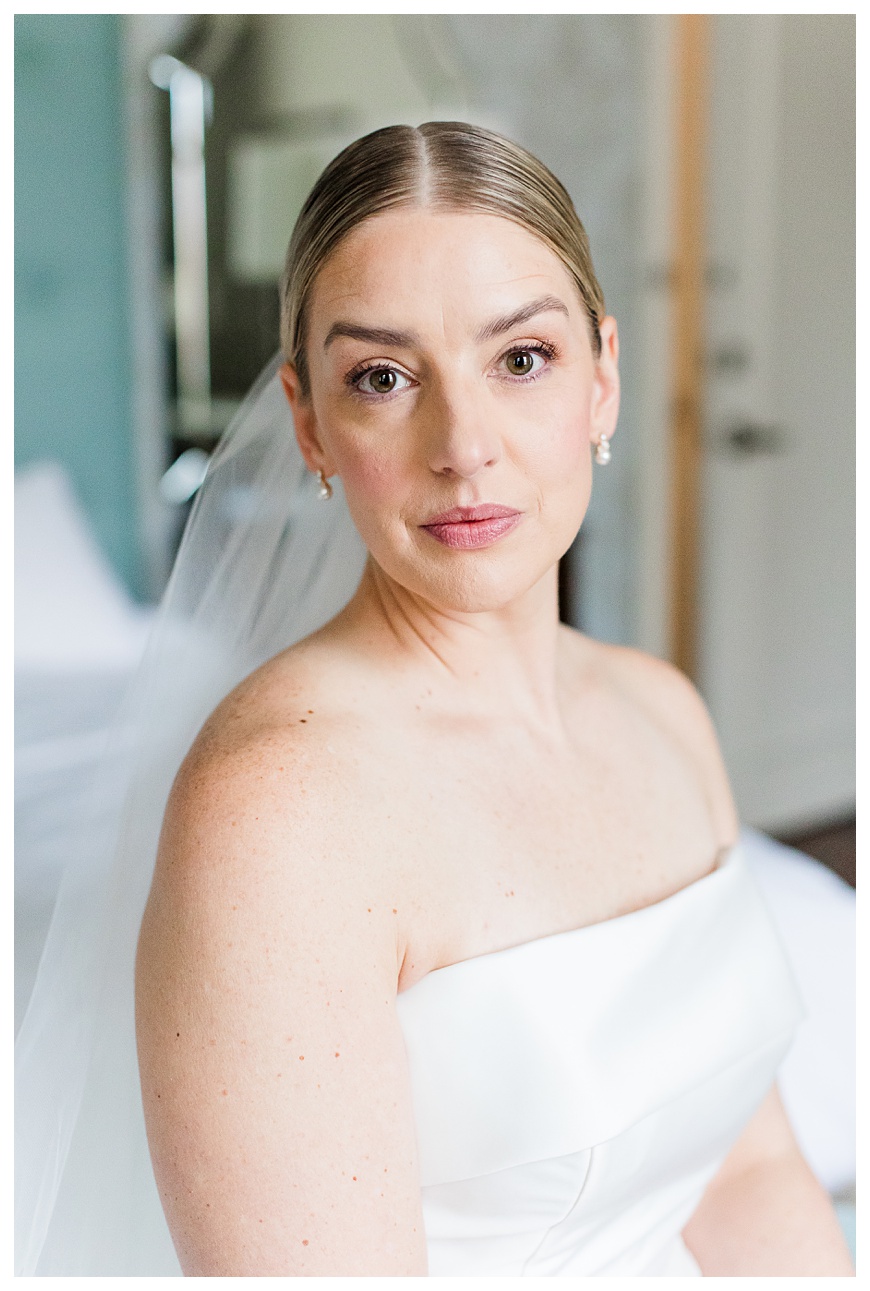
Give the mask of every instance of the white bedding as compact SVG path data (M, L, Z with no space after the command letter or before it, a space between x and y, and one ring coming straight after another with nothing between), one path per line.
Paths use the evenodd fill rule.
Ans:
M51 461L30 465L15 476L15 830L15 932L16 938L15 1025L17 1030L30 993L64 865L85 863L96 837L100 814L92 787L117 707L143 652L155 610L134 603L99 548L63 467ZM102 790L104 816L112 810L112 786Z

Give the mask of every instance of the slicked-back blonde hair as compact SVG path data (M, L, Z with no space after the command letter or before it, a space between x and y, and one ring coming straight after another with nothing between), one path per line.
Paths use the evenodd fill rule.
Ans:
M328 164L306 200L294 228L281 281L281 343L285 356L295 367L304 393L308 394L309 382L305 351L308 305L316 276L345 237L362 222L392 208L415 207L484 213L509 219L535 235L557 255L574 279L588 316L594 353L601 354L599 325L605 314L604 298L593 269L587 236L566 190L556 177L526 149L494 132L462 122L430 122L417 127L398 125L382 128L353 142Z

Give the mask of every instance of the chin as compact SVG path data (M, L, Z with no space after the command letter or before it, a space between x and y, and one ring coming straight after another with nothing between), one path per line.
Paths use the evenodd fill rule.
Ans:
M551 573L577 536L588 504L589 489L583 480L556 504L548 507L548 524L540 514L490 546L464 550L441 544L427 537L413 536L402 523L379 526L364 523L368 516L353 517L374 564L394 584L440 611L467 614L496 612L518 601Z
M445 549L424 561L378 562L392 580L442 612L468 614L497 612L519 601L552 572L576 535L576 529L563 542L548 544L546 551L498 551L494 548L473 552L458 552Z

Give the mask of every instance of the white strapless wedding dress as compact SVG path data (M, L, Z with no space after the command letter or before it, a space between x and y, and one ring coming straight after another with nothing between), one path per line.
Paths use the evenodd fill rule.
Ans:
M435 970L398 997L398 1007L408 1052L415 1108L430 1276L664 1276L701 1274L680 1235L712 1175L769 1089L802 1013L791 971L739 846L714 872L654 905L592 926L558 934Z
M772 1083L802 1010L788 964L739 846L716 871L653 906L588 927L565 932L435 970L397 998L413 1089L430 1276L698 1275L700 1271L679 1236L707 1183ZM132 1034L108 1049L113 1064L97 1083L101 1098L84 1104L37 1276L179 1276L180 1272L148 1158ZM104 1122L117 1129L107 1138Z

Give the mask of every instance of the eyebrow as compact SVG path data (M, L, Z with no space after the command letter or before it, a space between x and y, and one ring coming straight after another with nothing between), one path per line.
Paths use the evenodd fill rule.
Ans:
M382 328L374 328L343 321L336 321L329 330L324 343L324 350L338 337L346 337L388 347L410 347L419 341L415 333Z
M494 318L480 328L476 336L478 342L489 340L521 325L541 313L555 311L563 313L566 317L570 317L568 308L563 301L551 294L527 303L511 313Z
M568 308L563 301L551 294L531 301L506 315L502 315L490 320L477 331L475 339L480 343L492 339L521 325L541 313L556 311L570 317ZM331 326L324 342L324 350L338 337L345 337L387 347L411 347L420 343L415 332L365 326L346 321L338 320Z

